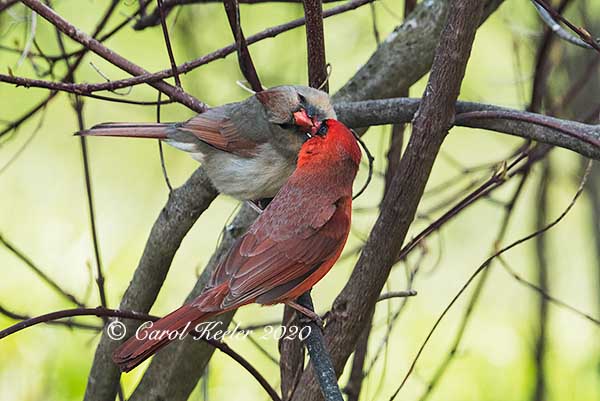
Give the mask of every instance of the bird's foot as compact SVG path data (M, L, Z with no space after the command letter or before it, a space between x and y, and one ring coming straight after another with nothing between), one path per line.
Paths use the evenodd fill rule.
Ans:
M322 331L324 327L324 323L320 316L315 312L301 305L294 301L286 301L285 304L299 312L300 312L299 321L304 324L311 323L315 323Z
M258 201L250 201L249 199L246 203L256 212L260 215L263 211L259 205Z

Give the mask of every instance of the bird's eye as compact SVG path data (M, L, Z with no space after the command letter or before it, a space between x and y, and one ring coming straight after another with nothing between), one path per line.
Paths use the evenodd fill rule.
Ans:
M306 100L305 96L301 95L303 94L298 93L298 98L301 104L306 104Z
M324 136L326 135L328 131L328 127L325 121L320 125L320 126L317 132L316 133L317 135Z
M288 122L289 123L286 123L276 124L283 129L288 130L288 129L292 129L296 128L296 125Z

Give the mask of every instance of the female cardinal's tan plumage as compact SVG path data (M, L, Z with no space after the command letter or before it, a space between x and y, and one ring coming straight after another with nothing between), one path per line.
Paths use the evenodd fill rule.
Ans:
M261 304L290 303L317 283L330 269L340 256L350 230L352 195L352 184L358 169L361 153L356 141L349 129L336 120L325 120L313 137L303 144L299 154L296 169L269 205L244 235L238 239L231 249L214 271L209 283L199 297L159 320L146 330L156 334L144 336L139 340L135 335L113 352L113 359L123 371L129 371L170 342L167 334L176 332L176 336L191 331L197 324L222 313L253 302Z
M97 125L88 130L79 132L79 135L136 137L161 139L175 147L188 152L205 167L208 176L220 192L241 200L256 200L273 197L294 170L299 150L310 134L317 130L322 120L336 117L328 95L321 91L303 86L279 86L259 92L244 101L213 108L182 123L105 123Z

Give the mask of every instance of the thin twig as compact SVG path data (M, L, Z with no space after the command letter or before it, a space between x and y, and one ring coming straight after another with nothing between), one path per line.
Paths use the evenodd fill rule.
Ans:
M93 38L98 37L100 41L107 40L127 25L137 14L137 12L129 16L109 32L100 37L99 35L106 25L114 12L119 1L117 0L113 0L97 25L92 35ZM55 89L47 97L34 106L20 117L13 121L4 129L0 133L0 138L15 129L16 129L21 125L47 106L49 102L51 102L58 93ZM78 68L82 60L89 50L88 48L84 47L82 49L69 55L68 57L77 55L77 58L72 65L71 70L67 71L62 80L67 82L74 70ZM145 0L147 3L153 0Z
M103 318L111 317L129 319L144 321L157 321L159 317L139 312L113 309L102 307L95 308L77 308L57 311L24 320L18 323L0 331L0 340L25 329L43 323L48 323L60 319L78 316L95 316ZM220 341L210 338L206 338L193 330L190 334L195 338L198 338L223 352L237 362L254 377L270 396L273 401L281 401L274 389L269 385L267 380L244 358L233 350L226 344Z
M167 170L162 143L161 139L157 140L159 153L159 157L161 166L162 174L170 194L172 193L173 189L172 185L169 178ZM161 96L161 92L158 92L158 96L156 113L156 117L157 123L161 123L160 110Z
M589 32L583 28L577 27L565 18L544 0L531 0L544 22L548 24L551 29L561 38L579 46L594 49L600 53L600 45L597 40L593 38ZM560 27L556 21L560 21L579 36L579 40L571 35L570 35Z
M89 157L86 137L80 136L80 146L83 162L85 183L87 204L96 266L96 280L101 306L107 307L107 300L104 282L105 282L101 260L97 230L93 197L92 192L92 182L90 170ZM79 130L84 130L85 126L83 112L84 103L80 97L76 96L73 100L72 105L77 117L77 122ZM60 51L64 56L66 53L66 49L59 29L55 25L55 31ZM75 82L75 71L66 57L64 61L69 71L73 72L66 78L67 82ZM112 9L117 6L114 0L111 5Z
M489 275L490 269L486 269L483 273L471 295L470 299L466 307L451 345L444 358L438 366L428 384L426 390L419 399L419 401L426 401L432 395L434 390L446 372L450 364L457 353L468 324L471 318L476 305L480 298ZM527 169L523 175L507 206L504 210L504 217L494 243L497 244L501 242L506 234L516 203L523 191L524 185L529 175L531 169Z
M59 326L63 326L72 329L76 328L77 329L89 330L98 332L103 329L103 325L92 325L83 323L75 322L69 319L65 321L59 320L52 320L44 323L52 325ZM17 313L8 310L0 305L0 314L14 320L23 321L33 319L30 316Z
M165 13L163 8L163 4L162 0L157 0L157 7L160 13L161 25L166 46L167 51L171 66L172 71L176 86L180 88L182 87L178 72L177 71L177 65L175 61L174 54L172 48L167 26Z
M13 244L4 238L2 234L0 234L0 243L22 262L30 268L40 279L51 287L59 294L71 302L78 306L83 307L85 306L83 302L79 301L75 296L64 289L56 282L52 279L37 266L25 253L20 250Z
M382 294L378 297L377 302L379 302L385 300L396 298L403 298L412 297L417 295L417 291L410 289L412 290L400 291L395 291Z
M77 84L76 86L58 83L48 83L47 81L35 80L27 80L22 78L12 77L8 75L0 74L0 81L17 84L15 85L43 87L50 89L62 90L83 95L97 91L108 90L113 90L146 83L154 85L155 82L173 76L173 72L170 68L155 73L135 74L136 76L129 78L107 82L92 84ZM177 66L177 71L181 74L189 72L197 68L235 52L237 48L234 43L196 59ZM248 45L256 43L265 39L274 37L289 30L302 26L305 22L305 18L301 18L267 29L249 37L246 40ZM376 0L352 0L344 4L324 11L323 17L326 18L355 9ZM1 137L4 132L0 132Z
M539 293L546 300L558 306L568 310L581 317L595 324L600 326L600 318L597 318L572 306L561 300L549 294L549 293L539 286L522 277L511 268L504 258L499 257L499 261L506 272L519 283Z
M531 239L549 230L558 224L569 212L572 209L583 190L593 163L590 161L578 188L572 200L563 212L554 220L542 228L511 243L495 252L482 263L469 278L456 295L452 299L448 305L444 309L436 321L423 342L420 347L408 370L400 384L391 397L390 401L394 399L407 381L414 369L416 364L432 336L439 325L448 312L477 276L488 267L493 260L506 252Z
M72 39L88 47L92 51L111 63L129 73L137 76L150 73L113 51L104 46L102 43L86 34L78 29L50 8L43 4L38 0L22 0L23 3L47 20ZM171 98L199 113L205 111L208 107L199 100L175 87L163 81L149 82L150 85L166 94Z
M263 90L260 80L250 54L246 40L241 27L239 7L238 0L223 0L224 7L227 15L229 24L235 41L240 69L254 92L259 92Z

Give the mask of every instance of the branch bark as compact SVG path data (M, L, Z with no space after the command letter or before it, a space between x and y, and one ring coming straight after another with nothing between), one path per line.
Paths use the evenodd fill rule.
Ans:
M568 149L588 157L596 159L600 158L600 125L594 125L556 118L540 114L505 108L492 105L458 101L456 105L457 117L453 124L460 126L485 129L530 139ZM350 127L355 128L395 123L410 122L420 105L420 99L398 98L335 104L335 109L339 119Z
M322 0L303 0L304 11L306 22L307 56L309 61L308 66L308 77L309 85L316 88L321 88L324 92L329 92L329 86L327 80L327 69L323 23L323 19Z
M242 73L254 91L258 92L262 91L262 86L248 48L247 42L242 30L240 19L240 14L238 0L223 0L224 6L228 20L236 45L239 66Z

